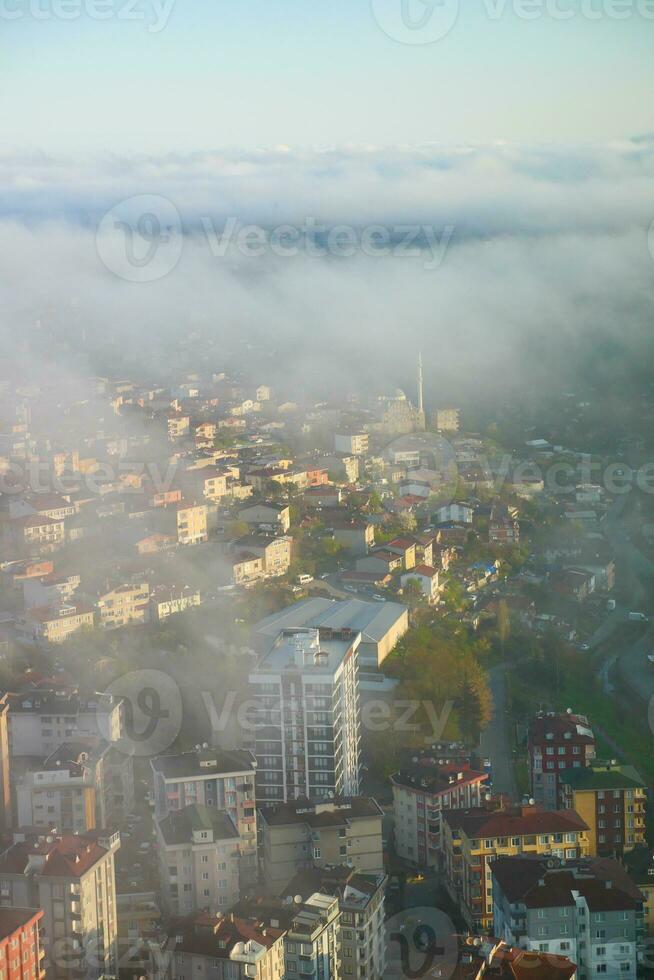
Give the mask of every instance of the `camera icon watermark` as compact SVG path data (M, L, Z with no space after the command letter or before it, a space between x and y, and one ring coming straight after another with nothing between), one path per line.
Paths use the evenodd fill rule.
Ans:
M371 0L371 8L375 20L384 33L391 39L408 45L425 45L434 43L446 37L456 25L460 10L460 0Z
M458 962L458 937L453 922L445 912L435 907L416 907L405 909L388 918L385 923L385 933L387 962L383 975L386 980L414 980L426 976L437 977L441 980L449 980L455 972Z
M160 195L140 195L122 200L103 215L96 232L96 247L99 258L107 269L121 279L135 283L148 283L162 279L175 269L182 255L184 240L181 217L177 208L170 200Z
M179 734L182 723L182 699L178 685L167 673L157 670L145 669L127 673L113 681L103 692L121 701L121 717L120 734L117 740L112 729L113 719L109 714L99 714L98 723L101 733L113 746L126 755L148 757L157 755L170 748Z

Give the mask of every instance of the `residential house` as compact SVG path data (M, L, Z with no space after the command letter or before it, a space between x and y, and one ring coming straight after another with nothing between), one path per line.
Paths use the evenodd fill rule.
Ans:
M340 928L340 912L338 899L333 896L315 893L299 905L295 906L293 918L285 938L285 963L284 974L285 980L306 980L306 976L316 976L324 980L340 980L341 976L339 940Z
M213 748L202 748L176 755L157 757L151 761L154 783L155 817L160 820L169 813L180 810L195 803L225 811L237 829L240 843L240 872L242 882L250 883L257 878L257 823L255 807L255 782L256 762L253 755L246 751L225 751Z
M604 762L594 759L584 768L566 769L559 773L560 805L579 814L587 824L589 829L590 854L603 856L620 855L645 842L646 785L635 768L628 765L618 765L615 761Z
M4 538L6 547L14 554L35 556L53 552L61 548L65 542L65 524L63 519L56 519L36 514L13 518L4 524Z
M342 454L346 456L361 456L367 454L369 450L369 434L366 432L354 432L350 433L343 432L334 434L334 448L338 454Z
M631 882L625 890L621 884L625 874L617 862L607 862L600 875L591 861L566 860L528 856L500 857L490 863L494 912L493 921L494 935L515 946L541 953L565 955L578 965L579 977L588 980L601 975L613 980L636 977L637 959L637 937L643 897Z
M439 591L439 573L435 568L422 564L417 566L410 571L403 574L400 580L403 589L412 581L417 583L420 589L421 594L431 603L435 602L438 597Z
M382 824L383 812L374 799L363 797L343 797L321 802L313 802L303 799L259 807L259 824L261 836L261 869L266 888L277 895L299 869L332 867L345 864L365 873L377 873L383 871L384 864L382 838Z
M517 546L520 541L520 527L515 508L511 508L505 505L495 505L492 509L490 514L488 536L490 543L498 544L504 546Z
M16 831L12 841L0 855L0 909L35 908L43 910L42 935L46 955L42 963L48 978L59 980L75 975L94 976L116 975L118 970L117 925L114 858L120 844L119 832L98 831L77 834L52 831L47 835Z
M8 707L8 738L12 758L32 757L41 758L48 756L64 742L92 736L101 736L111 742L120 740L123 729L123 703L121 699L105 693L97 693L88 698L64 690L40 689L6 695ZM0 735L2 730L0 714Z
M384 899L387 877L383 871L369 874L361 874L351 866L339 865L328 869L314 868L299 871L279 894L288 902L306 901L315 893L337 897L340 911L339 929L340 963L340 976L344 978L350 976L366 980L376 980L385 975L387 940L384 910Z
M357 571L373 573L382 576L391 575L395 572L401 571L403 567L403 557L395 552L390 551L384 546L380 546L371 551L367 556L357 559L355 565Z
M565 770L588 766L595 757L595 737L587 716L576 714L570 710L564 713L540 712L530 720L528 732L528 759L530 774L531 795L537 803L548 809L557 809L560 804L560 774Z
M401 769L390 777L393 796L394 834L395 849L398 856L418 867L434 869L440 867L442 848L442 815L444 810L477 808L482 805L488 773L471 768L469 759L452 759L448 756L439 758L434 750L414 751L405 759Z
M284 980L285 972L284 945L285 929L262 922L260 916L244 917L231 913L226 915L204 912L196 912L186 918L172 922L168 931L168 951L170 955L169 977L179 980L195 980L199 975L205 980Z
M40 607L34 607L27 610L16 619L15 624L16 629L24 639L39 643L62 643L72 634L83 628L94 628L94 610L82 604L69 602L64 604Z
M446 887L459 903L464 918L471 929L491 930L493 922L493 898L491 880L491 863L496 857L523 854L550 855L567 859L575 859L589 855L590 847L587 823L573 810L546 811L534 806L521 806L495 811L480 809L443 811L442 830Z
M201 603L200 590L187 585L159 585L154 588L150 594L150 614L152 619L157 622L161 622L170 616L185 611L190 608L198 607Z
M288 536L267 536L261 534L242 537L233 542L232 546L239 555L254 555L262 560L263 571L266 577L276 577L286 574L290 568L293 542L292 538Z
M582 602L586 600L595 589L595 580L592 572L576 568L570 568L560 571L554 572L550 575L549 582L553 591L567 598Z
M201 804L190 804L182 809L172 811L156 822L158 864L163 904L168 915L183 916L204 909L215 912L228 909L238 900L240 892L239 870L240 854L238 832L232 820L225 811Z
M285 534L290 528L290 507L286 504L271 502L262 502L242 508L238 511L238 519L262 532L269 531L277 534L281 533Z
M141 625L150 621L150 591L148 582L139 582L132 584L128 583L120 585L98 597L97 604L100 625L106 629L113 629L131 625Z

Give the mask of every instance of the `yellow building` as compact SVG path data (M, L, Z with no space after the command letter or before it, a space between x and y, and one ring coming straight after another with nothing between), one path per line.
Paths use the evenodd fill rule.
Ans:
M178 544L196 544L208 541L207 520L207 507L203 504L192 504L180 503L177 507L177 521L176 525Z
M526 854L548 854L565 859L574 859L589 855L588 826L580 816L572 811L546 811L534 806L520 806L508 809L493 811L481 809L443 811L442 834L446 884L455 901L459 903L470 929L487 931L493 928L493 903L490 862L496 857Z
M143 624L149 621L149 606L150 594L148 582L122 585L98 597L98 608L100 619L100 624L105 628L117 628L132 624Z
M27 554L31 555L48 553L55 550L63 545L65 540L65 527L63 519L56 519L35 514L15 518L7 522L5 532L8 545L14 547L18 554Z
M645 842L645 819L646 791L645 784L636 769L632 766L595 760L588 766L564 770L559 775L562 806L576 811L589 826L590 855L595 856L620 856Z
M16 629L30 639L41 642L58 643L63 643L71 634L84 627L93 628L94 624L94 614L93 610L78 603L68 603L64 605L36 607L27 610L20 619L16 620Z

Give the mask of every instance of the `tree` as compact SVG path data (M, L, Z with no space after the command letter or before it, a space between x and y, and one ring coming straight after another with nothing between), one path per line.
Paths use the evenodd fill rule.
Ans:
M402 739L404 733L408 744L438 741L444 738L463 738L471 744L475 744L480 730L485 727L492 715L492 699L487 674L476 657L483 648L464 631L448 630L441 626L431 627L421 626L408 634L384 664L384 672L400 681L396 693L396 701L411 702L415 713L416 731L411 734L398 731L397 736Z

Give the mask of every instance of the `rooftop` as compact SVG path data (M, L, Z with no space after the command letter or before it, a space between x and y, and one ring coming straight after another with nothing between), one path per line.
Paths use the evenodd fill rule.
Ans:
M252 753L246 750L238 750L228 751L209 747L174 755L157 757L151 760L151 765L154 771L161 773L164 778L174 780L187 778L216 776L217 774L252 773L256 770L256 760Z
M306 824L312 827L329 826L344 826L352 819L370 817L380 817L384 814L376 801L370 797L339 797L324 803L313 803L307 799L301 799L289 802L259 807L260 818L270 826L284 826L294 824Z
M192 804L180 810L171 812L159 822L159 827L167 845L176 845L190 842L193 838L194 833L201 831L211 831L213 840L206 843L223 840L238 839L239 835L231 819L225 811L213 807L196 804Z

